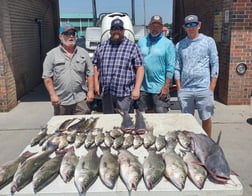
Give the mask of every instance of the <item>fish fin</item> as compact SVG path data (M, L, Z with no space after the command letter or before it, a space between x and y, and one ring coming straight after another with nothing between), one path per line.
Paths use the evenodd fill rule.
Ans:
M219 146L220 139L222 134L222 131L220 131L216 142Z
M231 171L231 175L239 176L239 174L232 170Z
M200 161L194 160L192 161L191 162L191 163L199 165L204 166Z

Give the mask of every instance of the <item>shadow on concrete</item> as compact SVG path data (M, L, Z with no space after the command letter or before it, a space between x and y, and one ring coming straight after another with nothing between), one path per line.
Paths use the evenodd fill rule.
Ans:
M41 84L37 86L19 100L21 102L42 102L46 101L44 102L50 101L50 98L48 93L43 83L41 83Z

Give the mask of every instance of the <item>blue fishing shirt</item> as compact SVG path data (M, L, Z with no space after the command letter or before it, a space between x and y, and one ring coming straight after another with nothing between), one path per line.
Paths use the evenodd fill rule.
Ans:
M139 40L137 44L140 48L144 57L144 68L145 72L143 81L141 87L141 91L144 91L150 93L156 94L160 93L161 89L164 85L167 78L171 79L173 78L175 62L175 49L174 45L171 40L170 40L163 36L158 40L156 41L151 41L150 36L148 35Z
M209 89L211 78L217 78L219 73L219 62L218 53L214 39L201 33L200 33L198 37L194 39L190 39L187 37L182 40L176 44L176 56L175 75L175 79L181 81L181 91L200 91Z

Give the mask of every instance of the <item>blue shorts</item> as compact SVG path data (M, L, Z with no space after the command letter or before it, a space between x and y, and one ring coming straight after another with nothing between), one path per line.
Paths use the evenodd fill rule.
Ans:
M181 112L184 113L189 113L193 115L194 115L195 109L199 110L198 111L199 117L201 120L206 120L212 117L214 113L214 97L213 92L209 90L205 90L205 91L194 92L190 91L178 91L178 100L181 108Z

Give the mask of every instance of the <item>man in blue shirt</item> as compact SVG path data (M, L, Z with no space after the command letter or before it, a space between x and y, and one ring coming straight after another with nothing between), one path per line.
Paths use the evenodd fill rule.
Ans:
M125 37L124 34L125 31L123 21L119 19L114 19L111 23L110 33L111 35L110 39L103 42L99 44L94 54L93 58L95 82L94 81L95 88L95 92L97 95L101 95L102 99L103 113L107 114L114 113L116 108L124 112L129 112L132 101L139 99L140 93L140 88L144 74L143 59L142 55L139 48L136 44Z
M187 34L187 36L179 42L177 43L176 47L177 59L175 69L175 77L178 93L178 99L180 103L182 113L191 113L193 116L196 107L198 111L199 116L202 121L202 127L210 137L211 135L211 127L212 129L211 117L214 112L214 91L219 71L219 66L218 53L214 39L199 32L201 25L201 23L196 15L190 15L185 18L185 23L183 27Z
M138 45L141 49L142 53L144 57L144 71L145 69L144 78L141 87L141 93L140 97L139 106L140 111L153 111L159 113L165 113L169 111L170 101L169 88L173 77L175 62L175 48L172 42L164 36L162 32L163 28L162 18L160 16L156 15L150 19L149 27L150 33L146 36L142 38L138 41Z

